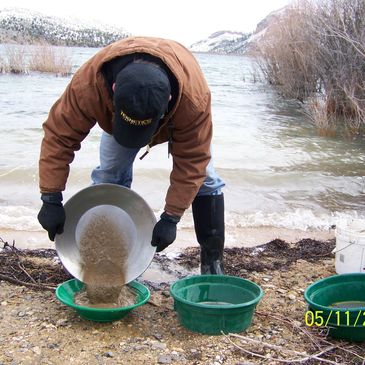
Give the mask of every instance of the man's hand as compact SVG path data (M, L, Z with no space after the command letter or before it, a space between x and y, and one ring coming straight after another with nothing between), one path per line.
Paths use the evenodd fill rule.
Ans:
M66 217L64 208L62 204L62 195L61 191L56 193L43 193L41 197L43 204L40 211L38 215L38 221L47 232L50 240L54 242L55 235L63 233L63 230Z
M180 217L170 215L164 212L161 216L159 221L156 224L153 231L151 245L157 248L156 252L160 252L173 243L176 238L177 227L177 223L180 221Z

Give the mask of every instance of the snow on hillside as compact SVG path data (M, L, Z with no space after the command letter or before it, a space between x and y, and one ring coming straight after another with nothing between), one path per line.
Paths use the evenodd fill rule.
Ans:
M5 40L20 42L23 40L40 41L44 40L52 44L58 44L97 47L108 44L118 39L127 37L130 34L122 28L115 27L95 21L87 21L74 18L61 18L47 15L26 9L14 8L0 9L0 42Z
M243 53L245 48L245 44L247 39L250 35L241 32L225 31L220 31L214 33L204 40L202 40L191 45L190 50L194 52L200 52L223 53Z
M93 28L102 30L110 32L122 31L127 33L124 29L113 26L96 21L88 20L88 21L74 17L61 18L43 14L32 10L21 8L5 8L0 10L0 20L8 18L20 18L25 20L32 21L38 18L43 18L52 22L56 25L61 25L69 28L74 30L78 30L88 28Z
M252 33L247 33L228 31L223 31L215 32L206 39L202 40L191 45L190 50L194 52L200 52L230 54L252 54L270 31L271 27L278 22L289 6L285 6L268 14L268 15L257 24L256 30Z

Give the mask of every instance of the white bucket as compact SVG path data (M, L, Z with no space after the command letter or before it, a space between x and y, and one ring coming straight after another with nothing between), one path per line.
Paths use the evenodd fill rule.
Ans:
M338 274L349 273L365 273L365 219L355 219L348 221L344 221L338 224L336 228L336 247L334 251L335 253L335 269Z

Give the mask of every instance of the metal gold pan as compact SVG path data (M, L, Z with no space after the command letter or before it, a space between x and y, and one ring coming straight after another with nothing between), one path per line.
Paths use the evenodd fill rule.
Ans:
M69 273L79 280L83 282L83 275L79 250L79 243L77 237L78 225L81 219L91 209L101 206L107 207L112 206L111 210L115 210L119 208L122 217L128 215L129 218L120 223L125 225L126 230L133 232L128 236L133 236L133 242L129 242L125 276L125 283L129 283L138 277L147 269L151 262L157 248L151 246L151 241L152 233L156 220L155 216L151 209L142 197L130 189L114 184L98 184L86 188L80 191L70 198L64 205L66 213L66 220L63 234L57 235L55 240L57 253L62 263Z

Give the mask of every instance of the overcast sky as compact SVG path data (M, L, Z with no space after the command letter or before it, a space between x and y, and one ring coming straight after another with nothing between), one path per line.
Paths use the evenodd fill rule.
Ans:
M0 8L11 7L20 7L35 10L51 15L76 17L80 19L95 20L121 27L135 35L157 36L176 40L188 46L195 42L208 37L212 33L221 30L227 30L249 32L254 30L258 22L271 12L288 4L290 0L183 0L179 1L159 0L126 0L112 1L108 0L94 1L63 0L59 1L45 0L1 0Z

